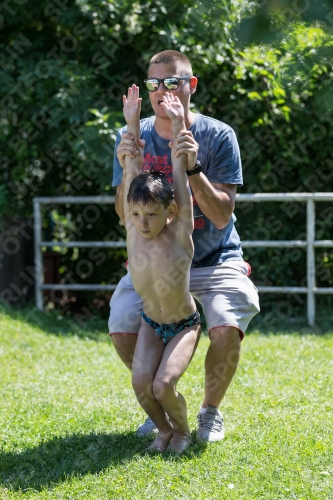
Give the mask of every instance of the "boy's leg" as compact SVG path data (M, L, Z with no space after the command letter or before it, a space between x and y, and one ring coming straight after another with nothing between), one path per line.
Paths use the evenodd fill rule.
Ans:
M178 381L189 365L198 343L201 331L201 325L199 324L185 329L172 338L165 348L161 361L155 376L153 384L153 391L155 396L161 404L168 415L174 429L171 447L174 451L181 452L187 448L190 442L190 433L187 421L187 409L185 399L176 389Z
M133 358L132 384L138 400L141 406L153 421L159 431L155 440L149 448L150 450L164 451L168 445L172 437L172 428L163 408L159 401L155 397L153 390L153 381L165 349L164 345L160 338L156 335L155 330L143 320L142 321Z

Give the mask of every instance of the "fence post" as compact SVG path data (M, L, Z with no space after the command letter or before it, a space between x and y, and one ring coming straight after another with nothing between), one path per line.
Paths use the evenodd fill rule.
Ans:
M34 208L34 236L35 258L35 295L36 307L43 311L43 293L41 287L43 283L43 276L42 253L40 244L41 242L41 238L42 224L39 201L34 200L33 204Z
M315 296L314 292L315 282L315 252L314 248L315 234L315 205L314 200L309 198L307 201L307 286L308 290L307 297L307 308L308 322L310 326L314 326L315 322Z

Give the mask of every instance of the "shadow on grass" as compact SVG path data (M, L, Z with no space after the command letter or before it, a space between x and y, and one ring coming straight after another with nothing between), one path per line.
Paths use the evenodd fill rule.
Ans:
M19 453L0 451L0 483L5 487L14 491L32 489L38 491L44 488L52 488L63 482L67 481L71 476L82 476L86 474L97 474L104 470L111 465L116 466L125 463L138 456L149 456L154 460L154 455L148 454L146 450L153 438L137 438L134 432L122 434L97 434L81 435L77 434L53 439L43 443L36 447ZM195 458L205 450L205 444L197 443L193 434L193 443L187 452L180 457L168 452L158 455L165 460L171 461Z
M61 336L76 336L79 338L93 340L97 342L107 342L111 343L108 333L108 320L93 316L90 312L85 309L79 313L78 312L72 316L62 316L61 311L40 311L32 302L29 307L21 308L9 307L0 302L0 312L5 313L10 320L23 322L46 333ZM202 317L202 322L203 334L206 335L206 325L204 316L201 311Z
M63 316L60 311L41 311L32 303L28 306L24 308L9 307L0 302L0 312L5 313L7 317L14 321L20 321L26 323L31 326L42 330L46 333L62 336L74 336L84 339L94 340L98 342L105 342L110 340L108 334L108 324L106 320L94 316L86 309L71 316Z
M68 316L62 316L61 311L40 311L31 302L31 307L19 308L10 308L6 306L0 301L0 312L5 313L9 319L26 323L33 327L43 330L43 332L60 336L75 336L84 340L88 339L98 342L110 342L110 338L108 334L108 328L107 319L92 316L89 312L85 311L76 314L72 317ZM318 309L315 325L310 327L305 316L299 317L282 318L271 312L264 314L259 313L251 321L246 334L256 333L269 334L320 335L333 334L333 315L332 311L327 309ZM200 304L197 305L202 318L202 325L203 335L207 335L207 329L205 319Z
M311 335L320 336L333 333L333 316L332 311L326 310L318 311L314 327L310 326L309 325L306 317L299 317L281 318L270 312L263 314L259 314L252 319L246 334L254 333L287 335L291 334L296 335Z

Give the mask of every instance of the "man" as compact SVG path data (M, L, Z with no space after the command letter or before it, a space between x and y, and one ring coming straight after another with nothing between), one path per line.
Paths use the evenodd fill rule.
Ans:
M141 121L140 125L142 141L139 145L144 145L144 169L161 169L171 180L172 176L170 142L172 138L172 125L161 103L166 92L170 92L180 100L184 108L186 130L179 134L174 144L178 155L185 153L187 157L189 182L192 190L195 222L193 236L195 250L190 275L190 292L202 306L211 343L205 359L205 396L198 415L198 438L209 442L224 439L223 419L219 406L236 370L239 360L240 344L250 320L259 310L258 292L248 277L249 267L243 260L240 240L234 225L236 219L233 214L237 185L243 185L239 149L234 130L220 121L190 111L190 99L197 87L197 78L193 75L190 62L185 55L177 51L167 50L156 55L151 59L148 70L147 86L154 115ZM128 273L120 282L110 301L111 308L109 331L118 355L130 370L141 318L142 303L132 286L130 275ZM122 171L126 154L133 157L139 152L133 136L122 129L117 137L113 184L117 187L116 209L121 221L124 221ZM177 265L173 264L165 280L157 284L159 294L171 287L177 278ZM138 430L138 435L144 435L155 430L152 421L148 419Z

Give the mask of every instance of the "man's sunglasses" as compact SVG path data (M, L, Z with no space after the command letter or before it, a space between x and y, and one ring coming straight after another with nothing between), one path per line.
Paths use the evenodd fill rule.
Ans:
M176 90L179 86L181 81L184 80L189 80L193 77L188 76L185 76L181 77L170 77L162 79L153 78L144 80L144 82L148 91L153 92L157 91L161 83L163 82L164 87L168 90Z

